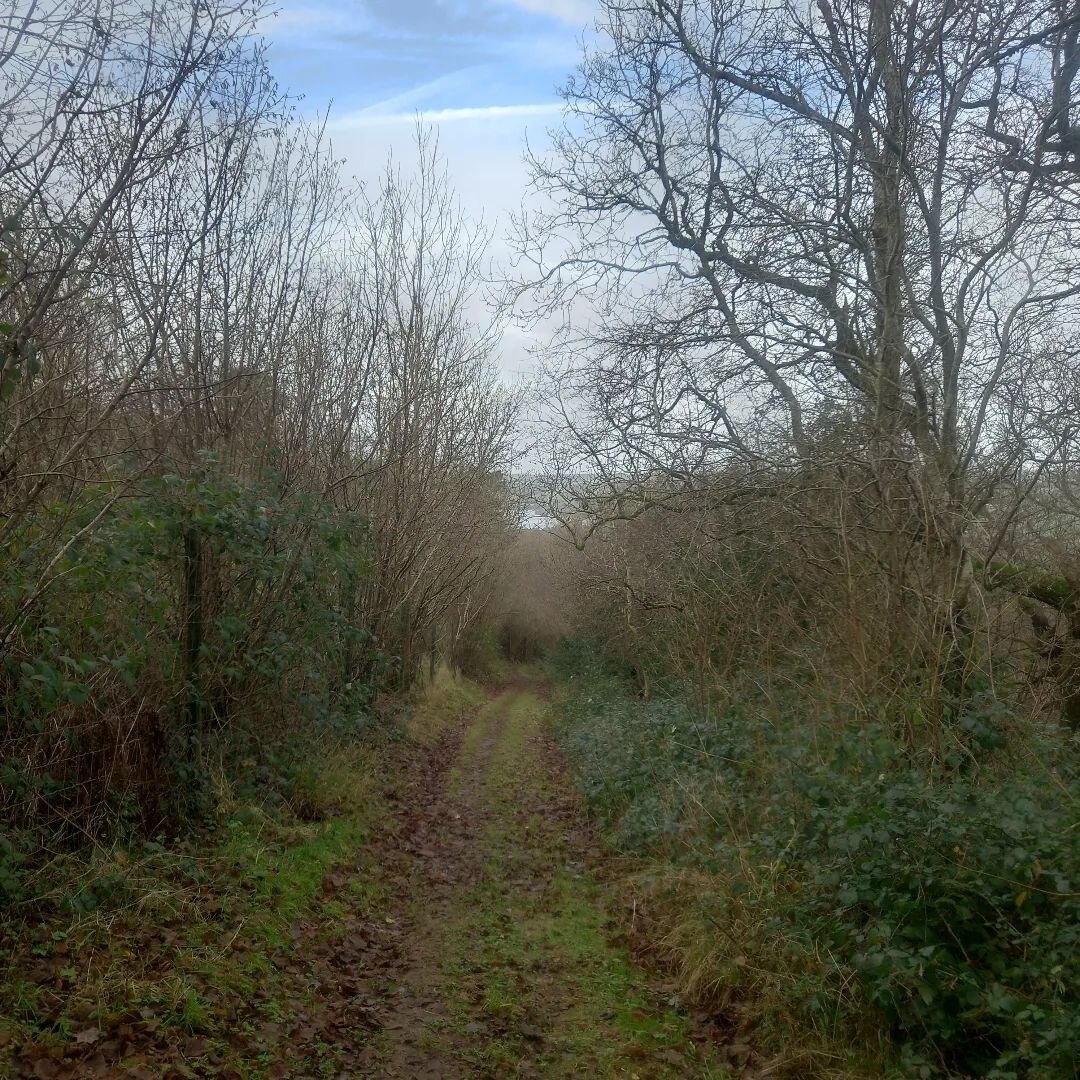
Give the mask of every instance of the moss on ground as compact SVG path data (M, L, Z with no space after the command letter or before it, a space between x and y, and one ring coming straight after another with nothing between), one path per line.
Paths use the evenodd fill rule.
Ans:
M445 979L454 1023L473 1038L467 1055L478 1076L701 1077L724 1075L710 1068L693 1042L689 1021L678 1009L659 1006L625 951L610 942L604 891L593 875L577 862L568 841L565 795L552 780L543 755L544 705L531 693L514 692L483 708L465 741L465 761L486 755L479 810L488 819L484 844L485 857L479 881L463 895L445 931Z

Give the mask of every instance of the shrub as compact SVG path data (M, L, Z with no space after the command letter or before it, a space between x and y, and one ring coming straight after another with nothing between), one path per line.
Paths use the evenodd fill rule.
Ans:
M705 872L717 896L701 898L713 912L713 926L752 893L770 939L788 949L790 972L811 971L812 977L787 978L788 1006L822 1027L840 1015L853 1033L870 1008L897 1040L904 1076L961 1075L1044 1078L1073 1076L1080 1051L1080 841L1075 828L1080 791L1073 753L1055 736L1029 731L1024 767L1005 757L1001 704L985 702L956 719L956 740L981 740L983 767L971 769L971 755L960 755L956 768L931 773L904 753L887 724L830 718L812 725L748 692L740 705L712 718L699 715L681 698L644 702L632 696L599 664L570 649L563 652L562 737L583 789L620 846ZM722 983L743 978L723 949L713 957Z
M167 475L143 482L137 495L111 504L104 487L94 500L53 506L49 513L91 524L52 567L53 585L40 590L43 569L52 557L44 523L31 521L14 540L0 599L4 624L17 627L0 671L0 811L24 840L5 839L0 849L0 891L12 894L34 831L50 834L50 844L115 839L132 830L151 836L163 828L180 828L210 810L208 762L214 756L246 783L260 778L269 797L288 784L275 760L302 761L296 747L317 748L325 738L347 738L366 720L385 661L353 614L355 596L369 569L366 522L309 495L282 496L276 483L255 484L224 474L207 456L190 477Z

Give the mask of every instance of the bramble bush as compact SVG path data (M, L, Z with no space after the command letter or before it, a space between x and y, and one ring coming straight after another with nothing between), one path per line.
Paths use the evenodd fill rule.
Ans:
M698 716L682 697L640 701L590 646L571 642L552 662L563 683L562 737L583 789L621 847L704 870L718 893L706 899L715 918L750 892L791 965L811 976L789 981L792 1008L825 1025L840 1015L854 1033L870 1010L896 1039L901 1075L1055 1079L1074 1076L1080 1056L1080 773L1076 748L1061 731L1014 725L1002 703L976 693L955 718L955 765L933 773L906 754L885 723L837 716L805 723L796 702L749 689L732 708L715 717ZM763 890L753 874L770 875L776 887Z
M386 664L357 615L357 592L369 570L369 539L365 521L312 495L283 495L273 476L260 485L225 475L208 456L191 475L142 479L131 495L110 504L107 485L71 504L58 502L47 509L50 520L30 519L12 541L3 582L3 623L12 629L0 674L0 806L5 824L0 840L0 898L19 897L40 849L184 829L211 810L210 765L215 762L247 796L281 802L302 770L306 756L327 739L344 739L368 721L375 687ZM58 524L73 541L53 564Z

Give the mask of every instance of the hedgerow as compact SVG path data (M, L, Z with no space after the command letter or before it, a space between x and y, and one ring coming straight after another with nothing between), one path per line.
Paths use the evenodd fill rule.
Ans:
M1080 780L1075 748L1055 730L1024 729L1025 747L1010 744L1021 736L999 702L979 697L956 721L959 743L978 744L980 766L961 756L953 768L933 773L905 752L887 724L865 718L808 719L796 700L746 689L735 705L712 717L695 710L684 695L641 700L589 649L570 645L553 662L565 686L561 707L561 733L583 789L620 847L704 872L712 894L699 897L722 947L724 920L752 897L774 961L784 972L785 1007L808 1022L828 1026L838 1017L852 1038L870 1015L895 1040L899 1075L1071 1078L1080 1058L1080 842L1077 832ZM737 985L746 973L733 963L718 969L719 981ZM753 951L745 940L726 951Z
M186 829L212 811L212 776L216 769L250 797L272 802L284 799L308 757L326 738L347 736L365 722L386 661L349 611L371 564L365 521L310 495L281 496L272 480L257 485L222 473L208 457L194 475L148 478L100 517L109 490L75 505L54 505L52 512L97 521L54 567L54 584L41 590L33 522L15 540L3 601L4 624L16 626L0 670L0 806L5 824L0 846L0 898L25 899L26 879L43 851ZM24 611L24 597L34 590L34 603ZM10 567L26 567L20 578Z

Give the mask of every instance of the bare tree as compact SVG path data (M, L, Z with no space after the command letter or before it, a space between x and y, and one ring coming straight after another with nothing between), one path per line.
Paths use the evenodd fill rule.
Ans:
M141 0L12 0L0 13L0 362L0 536L7 552L0 590L0 677L14 722L5 727L4 756L68 779L65 808L22 805L14 788L0 796L27 820L58 814L96 824L103 793L140 769L148 805L170 787L159 775L166 743L190 765L207 739L265 705L264 727L367 706L395 656L403 685L415 677L422 652L451 656L464 629L480 611L514 514L503 477L517 400L500 388L491 359L499 328L473 323L486 237L465 224L429 137L420 134L420 176L414 183L395 172L370 196L344 181L324 124L305 121L268 71L259 4Z
M460 216L433 138L419 135L419 176L411 182L391 168L361 210L356 243L371 255L368 310L375 312L376 356L362 443L371 473L348 489L347 498L371 516L379 558L369 597L380 637L393 641L408 679L423 648L431 652L449 613L492 574L494 553L503 542L513 514L499 475L507 466L517 402L499 383L491 362L498 326L476 327L469 320L483 277L487 236Z
M851 5L787 2L766 6L698 0L605 1L599 41L566 89L568 118L549 155L533 157L534 181L555 207L520 223L520 254L535 270L521 285L541 315L580 296L599 298L600 320L572 356L553 365L549 395L562 401L559 425L573 424L571 440L559 435L561 477L604 475L632 507L651 476L691 486L704 465L735 467L734 498L761 462L798 472L827 452L816 432L840 415L858 435L842 449L854 486L875 496L860 520L863 537L875 536L891 625L929 626L928 643L952 666L968 651L972 524L1005 482L1075 452L1075 418L1056 392L1077 360L1076 161L1070 142L1077 12L1055 5L914 4L890 0ZM564 482L561 499L581 502L572 482Z

